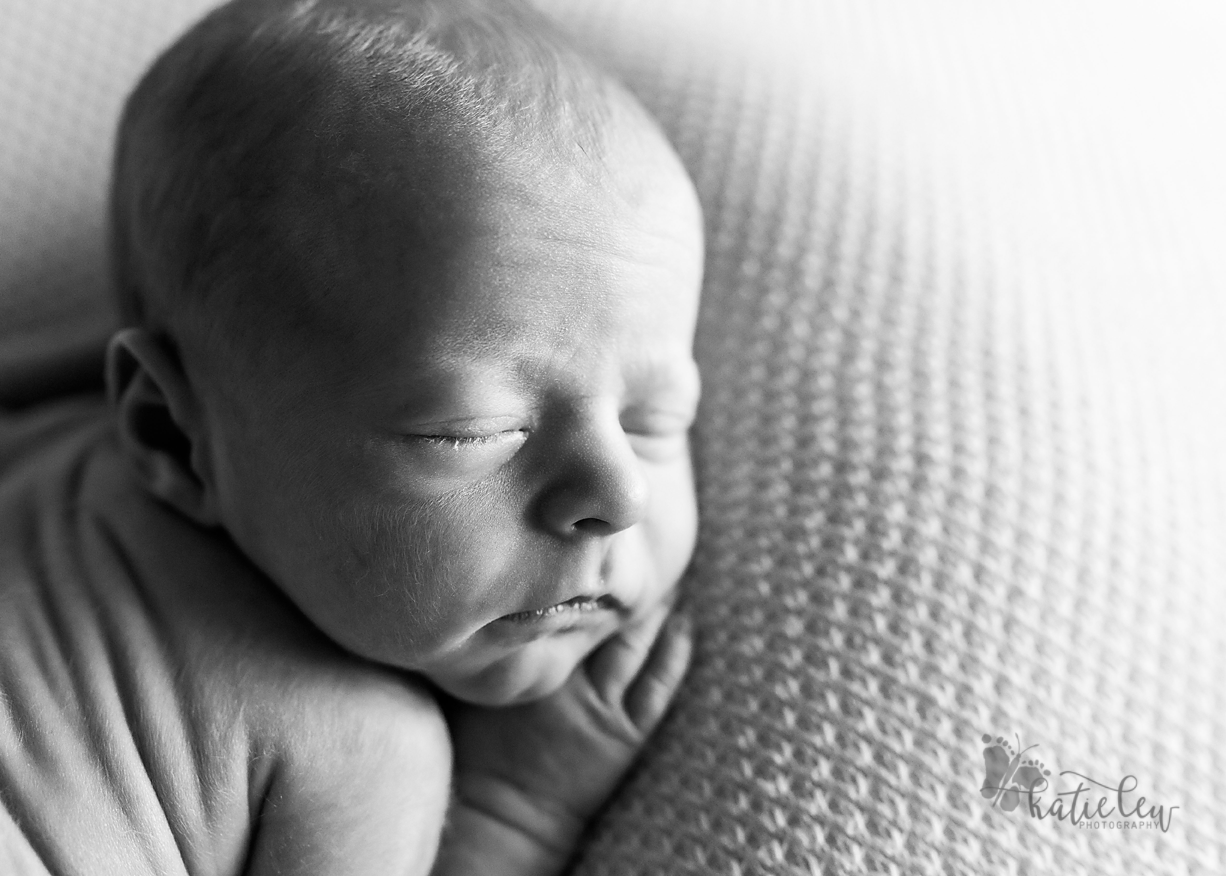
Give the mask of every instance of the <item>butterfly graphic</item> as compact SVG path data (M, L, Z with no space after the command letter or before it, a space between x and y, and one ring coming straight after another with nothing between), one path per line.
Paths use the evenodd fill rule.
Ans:
M1051 774L1038 759L1022 760L1022 755L1038 745L1033 745L1023 749L1017 736L1017 752L1003 737L984 734L981 738L987 745L984 749L985 777L981 790L982 797L990 799L1004 811L1009 812L1017 808L1023 796L1029 792L1044 790L1047 786L1047 777Z

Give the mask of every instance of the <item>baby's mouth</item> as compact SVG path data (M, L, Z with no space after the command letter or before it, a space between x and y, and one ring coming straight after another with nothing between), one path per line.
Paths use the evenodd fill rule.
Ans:
M614 597L606 594L598 597L578 596L560 603L541 609L518 612L502 616L499 620L520 623L528 623L562 615L573 616L604 610L619 611L624 609L622 603Z

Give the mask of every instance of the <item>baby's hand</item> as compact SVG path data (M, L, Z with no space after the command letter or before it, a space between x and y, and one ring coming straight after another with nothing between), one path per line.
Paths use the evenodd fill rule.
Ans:
M662 608L612 637L588 657L560 690L543 700L499 710L457 703L448 710L455 754L455 802L435 873L547 873L560 871L570 857L587 821L610 795L665 712L687 668L692 648L689 618Z

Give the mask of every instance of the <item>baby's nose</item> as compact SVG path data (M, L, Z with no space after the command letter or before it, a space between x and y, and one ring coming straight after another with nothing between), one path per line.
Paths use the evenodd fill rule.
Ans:
M553 532L568 536L576 534L609 535L630 527L643 518L649 501L649 486L641 462L615 417L603 422L589 422L581 428L569 431L553 462L557 473L549 483L542 501L542 510L545 526Z

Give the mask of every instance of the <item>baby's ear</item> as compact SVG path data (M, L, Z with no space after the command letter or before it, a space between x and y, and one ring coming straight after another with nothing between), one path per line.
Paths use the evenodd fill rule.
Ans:
M145 489L204 527L219 524L205 445L200 406L177 356L166 343L144 328L124 328L112 337L107 350L106 375L108 394L114 408L120 444Z

